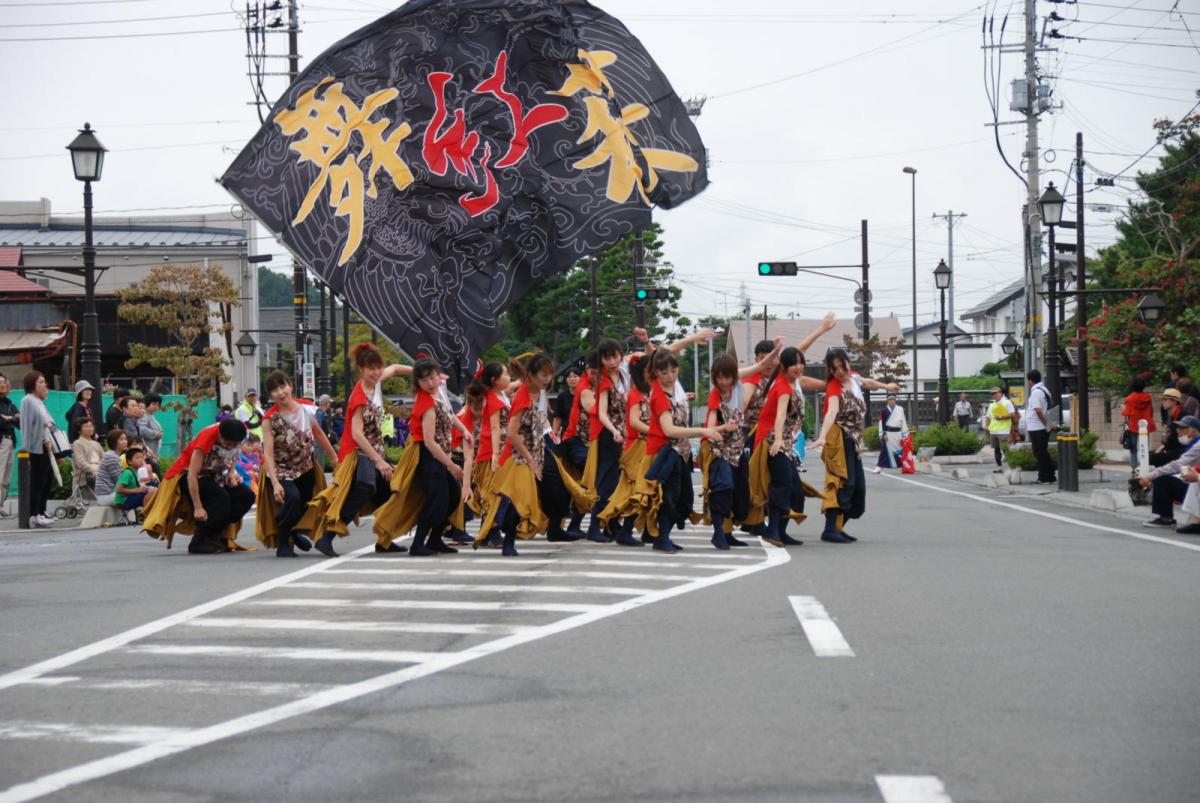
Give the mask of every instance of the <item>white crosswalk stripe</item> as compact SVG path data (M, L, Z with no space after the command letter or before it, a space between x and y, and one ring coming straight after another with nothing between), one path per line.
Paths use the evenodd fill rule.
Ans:
M682 553L671 555L588 542L550 543L540 540L517 544L522 556L510 559L491 549L464 549L457 555L422 558L378 556L370 546L331 560L311 561L300 570L163 618L0 677L0 696L10 719L0 723L0 742L30 740L110 745L118 752L22 781L0 793L0 803L44 796L199 746L347 701L681 594L734 580L789 561L788 552L755 542L748 548L723 553L707 547L697 535ZM181 721L153 723L103 721L115 698L132 719L152 695L195 696L198 705L171 708ZM256 683L264 665L272 666L270 677Z

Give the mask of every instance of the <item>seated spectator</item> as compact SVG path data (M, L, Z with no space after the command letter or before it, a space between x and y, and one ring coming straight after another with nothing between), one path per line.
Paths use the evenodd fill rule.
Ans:
M1200 535L1200 467L1192 467L1181 470L1179 477L1188 484L1188 489L1181 507L1181 511L1191 518L1191 522L1177 527L1176 532L1180 534L1193 535Z
M257 493L257 488L259 473L262 461L262 448L261 439L249 433L241 445L235 467L244 484L248 486L253 492Z
M79 425L79 436L72 444L72 456L73 472L79 480L78 485L90 487L94 490L97 476L102 460L104 448L102 444L95 439L95 423L89 419L84 419Z
M1147 432L1152 433L1157 430L1153 413L1153 401L1151 395L1145 392L1146 383L1143 379L1135 378L1131 384L1130 392L1125 398L1121 414L1124 418L1126 428L1135 436L1129 446L1130 452L1130 465L1134 468L1138 467L1137 444L1136 437L1139 431L1139 424L1140 420L1146 420L1148 424Z
M128 436L124 431L118 428L109 431L106 437L107 451L103 454L96 478L95 490L97 501L101 504L110 505L114 503L117 482L124 468L121 463L122 457L128 446Z
M127 450L125 455L128 465L119 476L114 495L114 506L121 510L131 510L140 511L151 503L158 488L140 484L138 478L137 471L144 466L144 454L142 449L134 447Z
M220 410L217 414L215 419L217 423L229 419L234 418L234 414L232 406L228 404L221 405Z
M1200 391L1190 377L1183 376L1176 384L1176 388L1182 395L1181 401L1182 415L1187 416L1191 415L1200 417Z
M1182 403L1182 394L1178 389L1169 388L1163 391L1161 402L1161 407L1166 417L1166 425L1160 446L1152 452L1149 457L1151 466L1162 466L1176 459L1183 453L1185 446L1179 435L1178 422L1183 418Z
M1177 423L1180 437L1187 442L1186 450L1178 459L1153 469L1138 480L1143 487L1152 487L1152 510L1156 517L1145 524L1150 527L1175 527L1174 505L1183 501L1187 492L1187 483L1181 476L1185 469L1193 468L1200 463L1200 417L1188 416L1180 419Z

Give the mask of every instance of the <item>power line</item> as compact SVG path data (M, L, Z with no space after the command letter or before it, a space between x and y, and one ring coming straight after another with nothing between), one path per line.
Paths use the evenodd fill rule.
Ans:
M87 35L52 37L0 38L0 42L41 42L120 39L176 36L218 33L227 33L233 31L242 31L242 28L222 28L218 29L190 30L186 31L171 31L148 33L115 34L105 35ZM119 0L123 2L129 0Z
M22 28L45 27L80 26L133 23L207 17L229 15L231 11L220 11L191 14L137 18L60 22L22 23L0 24L0 28Z

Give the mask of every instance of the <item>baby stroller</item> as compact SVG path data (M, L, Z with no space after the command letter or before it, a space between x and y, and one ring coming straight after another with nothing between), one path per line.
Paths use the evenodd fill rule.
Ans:
M84 473L79 471L72 471L72 487L71 494L55 512L55 517L59 519L74 519L82 516L91 503L97 500L93 490L87 485Z

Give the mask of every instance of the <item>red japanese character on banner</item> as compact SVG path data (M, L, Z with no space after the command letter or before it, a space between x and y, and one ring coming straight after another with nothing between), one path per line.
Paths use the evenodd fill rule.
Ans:
M459 174L484 183L484 190L478 194L464 194L458 201L472 218L480 215L496 206L499 201L499 186L491 169L514 167L522 161L529 149L529 135L538 128L568 119L568 110L560 105L551 103L537 104L526 115L521 99L504 88L507 66L507 52L501 51L496 61L493 74L472 89L474 94L491 94L507 107L513 122L513 133L504 155L493 165L491 144L485 144L482 158L475 162L475 155L482 140L477 132L468 132L463 109L454 110L452 124L443 132L443 127L450 117L445 98L445 87L454 76L450 73L436 72L429 74L428 83L434 97L435 112L423 136L422 155L431 172L443 177L451 167Z

